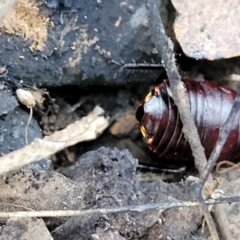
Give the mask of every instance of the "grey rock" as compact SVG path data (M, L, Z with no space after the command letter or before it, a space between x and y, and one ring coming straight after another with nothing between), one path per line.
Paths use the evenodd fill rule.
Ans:
M4 65L8 66L8 75L10 79L21 79L27 85L42 85L50 87L66 85L93 84L124 84L131 82L151 81L157 78L162 70L151 70L151 74L147 70L143 72L137 71L126 71L108 62L102 55L110 55L112 59L120 62L122 60L127 63L132 62L132 58L137 62L143 62L144 60L150 63L152 58L156 63L160 63L160 56L155 52L151 37L151 31L149 27L148 16L148 12L145 1L132 0L128 2L123 2L118 0L110 1L86 1L66 0L62 1L52 0L48 0L45 4L40 5L40 12L46 12L53 24L48 26L48 36L46 44L43 51L36 52L32 52L28 49L32 41L16 36L7 34L2 31L0 41L0 66Z
M16 99L12 94L10 90L6 89L2 89L1 91L0 89L0 97L1 101L0 106L0 116L4 114L6 114L10 111L14 109L14 108L18 106L18 103Z
M30 114L19 107L17 107L11 111L5 116L0 118L0 155L3 155L24 147L25 145L25 128ZM28 142L30 143L36 138L42 138L41 130L38 124L37 124L36 120L32 119L29 125L28 130ZM50 168L50 159L44 159L37 162L28 165L27 168L38 169L42 169L46 170Z

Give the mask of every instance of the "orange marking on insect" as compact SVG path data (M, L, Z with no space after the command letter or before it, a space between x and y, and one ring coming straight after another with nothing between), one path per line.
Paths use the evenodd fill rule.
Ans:
M144 100L145 102L149 101L152 97L152 92L149 92L145 98Z

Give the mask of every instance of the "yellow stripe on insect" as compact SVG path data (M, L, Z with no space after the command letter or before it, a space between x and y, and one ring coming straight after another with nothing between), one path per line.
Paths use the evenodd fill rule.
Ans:
M149 101L152 97L152 92L150 91L147 95L144 100L145 102Z
M142 127L141 125L140 130L144 138L146 137L147 131L145 127L143 125Z

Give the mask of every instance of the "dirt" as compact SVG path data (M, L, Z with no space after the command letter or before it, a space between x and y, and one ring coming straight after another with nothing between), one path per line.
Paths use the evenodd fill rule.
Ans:
M172 161L160 158L150 151L143 139L135 115L137 107L154 85L166 78L165 69L149 70L128 70L109 62L102 54L110 54L113 60L130 62L134 60L161 61L152 44L149 29L144 23L144 9L139 1L133 1L129 3L115 1L113 9L111 4L105 1L97 1L93 4L72 0L47 0L46 2L40 1L38 6L53 24L49 28L46 46L42 52L32 52L28 49L33 40L3 33L0 39L2 48L0 64L0 153L3 155L25 146L25 130L29 115L29 109L21 105L17 100L15 92L18 87L24 88L34 93L37 103L33 110L33 117L28 128L28 139L30 143L36 138L41 138L62 129L85 116L97 105L102 106L111 125L95 140L81 143L67 148L45 159L4 175L0 177L0 208L1 212L64 210L83 211L77 216L73 214L66 217L60 216L37 218L0 218L0 239L38 239L40 234L45 239L112 240L135 239L142 240L171 239L211 239L208 230L204 225L202 214L197 207L177 207L148 209L146 205L192 200L191 189L185 180L190 175L199 175L191 161ZM192 59L185 56L175 40L176 57L179 71L183 77L189 77L195 80L218 80L222 85L229 75L238 78L235 74L239 74L239 57L214 61ZM221 186L227 196L237 194L239 174L236 170L234 174L217 175L221 180ZM237 222L239 210L238 204L225 206L226 216L226 225L230 224L230 231L233 236L239 236ZM167 32L175 41L172 30L172 22L166 22L175 14L169 1L162 1L161 9ZM125 210L108 212L103 210L117 208L123 208L127 206ZM138 24L130 27L133 15ZM128 206L139 206L137 209Z
M4 188L0 190L4 209L10 211L30 209L40 210L83 209L108 208L168 201L173 200L186 200L190 198L186 192L187 187L180 183L190 174L196 174L191 163L168 163L152 154L142 139L135 116L136 108L149 90L149 84L128 84L127 86L109 87L90 86L83 89L76 87L52 88L47 90L43 90L41 103L34 108L34 116L29 129L29 139L32 140L36 137L47 135L64 128L69 124L83 117L97 105L103 107L109 117L111 125L97 140L78 144L51 156L52 164L51 172L45 172L50 167L43 163L43 172L38 172L39 166L30 166L30 172L24 169L4 177ZM135 212L127 211L116 214L103 214L97 213L84 216L65 218L49 218L45 220L46 227L41 231L45 231L55 239L91 239L98 238L107 239L113 237L127 239L169 239L192 239L193 236L200 239L208 239L209 233L200 231L202 219L199 209L187 208L176 208L163 211L148 210L141 212ZM29 114L29 110L21 106L16 108L14 101L12 107L8 107L8 114L3 114L1 118L3 122L2 129L8 128L16 134L15 127L21 132L15 146L11 143L13 134L3 132L10 141L3 141L8 151L20 148L24 145L24 130ZM2 236L9 234L8 225L3 225ZM19 114L18 121L11 123L12 115ZM33 134L39 134L32 136L32 125L36 126ZM5 89L11 92L11 88L5 85ZM183 166L179 173L176 171ZM19 219L19 223L26 224ZM130 152L122 149L128 149Z

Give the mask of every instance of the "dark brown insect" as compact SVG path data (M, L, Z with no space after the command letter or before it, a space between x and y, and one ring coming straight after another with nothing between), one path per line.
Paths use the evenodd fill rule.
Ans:
M139 107L136 113L136 117L140 124L140 128L145 140L152 151L158 154L161 158L176 160L189 160L193 159L190 147L188 143L185 139L182 132L182 123L179 116L178 110L172 99L172 94L167 80L163 82L155 87L146 97L143 102ZM191 80L182 80L185 84L188 98L190 102L191 110L202 144L205 149L205 153L207 158L209 157L218 138L219 132L226 120L230 112L236 95L235 91L228 88L220 86L216 84L208 82L198 82ZM233 124L232 129L228 137L218 160L222 160L226 159L231 160L240 160L240 110Z

